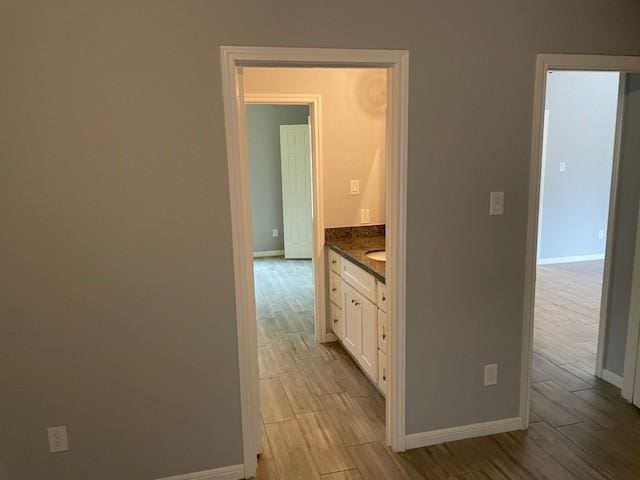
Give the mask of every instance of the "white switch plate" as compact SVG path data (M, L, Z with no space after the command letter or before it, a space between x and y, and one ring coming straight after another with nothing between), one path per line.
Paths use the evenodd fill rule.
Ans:
M559 171L562 172L566 172L566 163L564 162L560 162L559 165Z
M490 365L485 365L484 370L484 385L487 386L496 385L498 382L498 364L488 364Z
M359 188L359 180L351 180L350 183L350 194L353 195L357 195L360 193Z
M598 232L598 239L604 239L604 231L603 229L599 229Z
M490 206L489 215L502 215L504 212L504 192L491 192L490 197Z
M370 210L368 209L362 209L360 210L361 214L361 223L369 223L370 221Z
M275 229L273 229L273 237L278 237L279 233L277 228Z
M60 426L47 427L49 446L49 451L52 453L64 452L69 450L69 446L67 432L65 424Z

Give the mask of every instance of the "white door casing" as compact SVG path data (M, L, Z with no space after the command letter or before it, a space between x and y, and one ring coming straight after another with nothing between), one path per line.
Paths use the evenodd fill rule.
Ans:
M233 245L235 294L243 441L243 458L246 478L255 476L257 467L256 455L260 450L259 406L258 393L255 302L253 280L250 194L248 176L248 158L246 152L246 123L244 119L243 82L240 67L272 65L277 66L337 66L360 68L386 68L388 81L387 100L386 186L387 218L387 313L394 319L389 325L389 339L387 361L389 373L388 392L386 404L386 438L394 451L403 451L406 445L405 410L406 317L405 312L406 284L406 223L409 108L409 51L403 50L293 48L279 47L220 46L221 62ZM274 103L301 103L313 105L314 137L321 138L319 117L320 103L311 96L302 102L278 101ZM317 263L314 267L318 279L324 278L324 247L322 241L315 246ZM323 234L321 204L316 195L315 220L319 240ZM317 175L319 167L321 142L314 142L315 153L314 168ZM322 177L318 174L315 182L318 192L322 192ZM324 284L316 281L316 287L323 290Z
M312 258L313 247L312 228L312 203L311 166L309 125L280 125L283 218L285 259L305 259Z

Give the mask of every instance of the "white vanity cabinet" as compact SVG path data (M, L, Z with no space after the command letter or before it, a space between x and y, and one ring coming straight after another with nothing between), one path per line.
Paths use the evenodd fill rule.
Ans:
M386 390L387 372L386 358L388 335L388 327L386 311L386 289L384 283L376 280L374 276L332 250L328 250L329 275L330 327L338 339L348 351L361 368L384 394Z

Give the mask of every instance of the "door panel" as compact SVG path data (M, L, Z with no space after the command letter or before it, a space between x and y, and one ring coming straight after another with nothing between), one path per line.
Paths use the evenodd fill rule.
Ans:
M309 125L281 125L280 129L281 163L284 237L285 258L312 258L312 194Z

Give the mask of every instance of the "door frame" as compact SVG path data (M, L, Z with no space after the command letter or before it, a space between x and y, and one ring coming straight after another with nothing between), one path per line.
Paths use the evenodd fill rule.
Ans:
M244 104L282 105L308 105L312 136L311 142L312 146L312 223L313 241L312 261L314 276L314 320L315 340L321 343L328 341L326 330L326 321L327 315L325 294L324 215L323 183L322 175L323 167L322 132L322 96L318 94L249 93L244 93Z
M629 310L628 321L628 332L626 344L622 391L621 393L623 398L640 406L640 384L637 380L640 367L640 357L639 353L640 343L640 216L639 214L636 230L636 240L634 262Z
M533 339L538 233L542 156L547 73L551 70L590 71L618 71L624 73L640 72L640 57L621 56L560 54L540 54L537 56L534 91L531 153L525 274L522 357L521 362L520 415L523 420L523 427L527 429L530 419L530 386L533 352ZM603 361L605 346L606 326L608 321L609 301L609 288L611 277L610 261L616 228L615 215L617 207L617 191L619 176L619 160L622 110L623 88L619 93L618 107L609 210L607 237L598 341L596 375L601 377L603 373Z
M406 226L408 138L409 52L405 50L330 49L273 47L243 47L221 46L221 64L231 213L240 388L245 477L255 476L260 445L258 363L251 230L250 191L242 78L242 67L258 66L287 67L328 67L387 68L387 110L386 183L387 227L386 244L388 253L386 282L389 312L393 320L390 324L390 354L389 358L390 380L386 404L387 441L395 451L405 450L405 364L406 324L405 311L406 289Z

